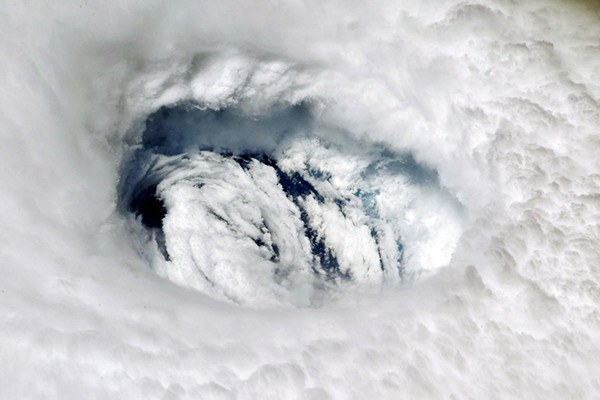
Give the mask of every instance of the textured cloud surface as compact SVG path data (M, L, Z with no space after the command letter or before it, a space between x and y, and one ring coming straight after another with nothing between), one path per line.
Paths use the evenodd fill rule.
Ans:
M7 3L0 6L1 83L0 210L0 312L0 398L324 399L407 398L593 398L600 389L600 245L600 19L594 2L528 1L422 1L244 3L233 1ZM145 222L133 206L148 187L164 204L166 215L152 202ZM164 110L181 114L170 129L151 130Z

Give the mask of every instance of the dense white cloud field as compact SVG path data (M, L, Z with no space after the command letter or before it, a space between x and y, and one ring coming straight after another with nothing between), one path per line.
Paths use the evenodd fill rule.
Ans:
M0 399L413 399L596 398L600 389L600 3L591 1L270 1L89 1L83 2L4 1L0 6L0 272ZM139 210L159 203L166 208L157 220Z

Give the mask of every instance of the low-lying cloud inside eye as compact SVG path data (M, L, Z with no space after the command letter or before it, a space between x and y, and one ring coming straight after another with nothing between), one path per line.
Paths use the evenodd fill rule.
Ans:
M448 263L462 229L461 205L440 186L435 172L416 163L409 154L395 154L381 145L355 142L351 137L334 136L338 144L328 139L328 129L315 125L307 105L300 105L270 113L266 116L246 115L240 110L205 110L190 104L173 108L163 108L148 117L139 147L132 151L122 166L120 196L123 212L135 215L149 231L162 257L155 257L154 268L179 284L192 287L216 297L257 308L276 304L321 305L326 297L356 286L380 288L413 278L424 271L440 268Z

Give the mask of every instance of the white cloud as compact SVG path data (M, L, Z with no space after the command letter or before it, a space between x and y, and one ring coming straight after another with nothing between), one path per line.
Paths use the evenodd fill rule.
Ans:
M544 1L501 3L419 2L242 4L238 2L88 2L84 4L5 3L0 8L1 83L0 214L1 325L0 356L6 366L0 372L0 395L9 398L253 398L310 398L565 397L586 398L598 391L597 307L598 167L597 161L600 88L596 56L600 27L596 16L575 3ZM317 113L317 125L334 142L347 133L365 142L377 142L395 151L410 151L416 160L438 170L441 183L465 206L466 227L447 266L423 280L384 288L381 293L340 292L338 301L319 308L248 310L175 285L150 271L143 234L115 210L121 158L138 140L144 118L160 106L195 97L214 107L236 103L251 114L307 100ZM417 211L405 214L406 228L414 226L414 242L430 236L434 246L449 246L441 232L450 219L425 217ZM433 194L422 203L422 213L439 211L445 201ZM448 257L426 253L429 244L424 240L414 251L444 265ZM385 193L391 203L407 193L390 189ZM251 219L256 207L236 210ZM202 255L203 241L188 243ZM303 244L294 241L292 248L301 253ZM275 212L286 212L282 198Z

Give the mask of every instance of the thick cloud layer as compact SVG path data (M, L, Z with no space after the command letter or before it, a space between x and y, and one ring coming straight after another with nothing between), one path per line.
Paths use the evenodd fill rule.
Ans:
M105 2L1 5L0 118L2 122L0 219L2 283L0 356L6 366L0 373L0 393L6 398L316 398L589 398L599 391L600 355L598 331L600 176L598 159L600 116L600 25L596 7L590 2L386 2L252 4L235 2ZM210 145L270 148L278 157L278 168L294 171L313 164L330 168L336 194L353 188L351 177L361 166L344 170L345 163L358 163L371 145L394 154L409 154L417 165L436 172L437 188L460 205L460 227L443 237L457 238L450 254L414 263L429 272L377 290L346 290L320 307L247 308L174 283L154 273L162 254L147 228L121 208L124 172L130 156L143 148L147 117L161 108L192 103L205 111L232 110L258 119L302 105L309 108L312 132L325 142L356 148L344 152L311 145L313 137L279 142L276 126L257 135ZM185 192L180 170L169 171L157 186L169 210L163 224L169 254L180 246L203 249L175 238L187 223L186 211L215 209L226 182L255 195L245 215L268 201L250 186L261 186L273 202L272 215L295 212L286 195L275 191L275 167L252 160L246 170L218 151L189 156L198 177L213 193ZM224 262L234 268L268 262L275 251L267 237ZM271 230L288 239L297 228L275 224L285 220L274 216ZM285 247L300 259L309 253L301 239ZM411 192L398 183L388 187L391 200ZM359 253L345 253L351 262L360 253L368 267L371 251L364 245ZM306 288L299 279L290 303L304 305L296 296ZM423 200L418 207L437 212L448 209ZM261 288L241 293L271 302ZM305 201L316 217L332 215ZM434 224L423 237L434 238L439 231ZM216 241L205 254L221 254ZM356 210L368 210L368 204L357 203ZM178 155L160 154L161 162ZM388 220L398 215L391 206Z

